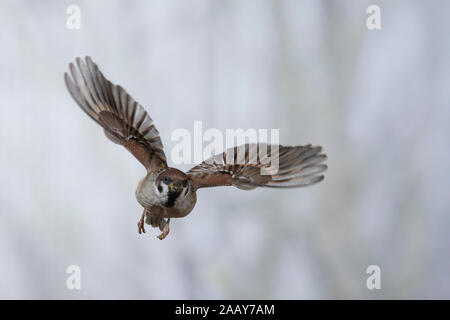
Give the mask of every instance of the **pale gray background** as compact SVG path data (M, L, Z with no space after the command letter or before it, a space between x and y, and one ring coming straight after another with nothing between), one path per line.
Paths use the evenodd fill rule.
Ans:
M448 33L450 1L55 1L0 1L0 298L202 298L450 298L450 223L449 120L450 40ZM70 60L90 54L109 79L124 86L146 108L156 122L168 154L175 143L169 140L172 131L180 127L192 130L194 120L204 120L204 128L279 128L282 144L323 144L330 160L325 182L307 189L242 191L231 188L201 190L196 208L187 218L173 221L170 235L163 241L156 240L157 230L148 228L146 235L138 235L136 223L142 211L133 194L138 181L146 173L143 167L122 148L106 140L101 129L78 108L64 87L63 76ZM382 291L369 291L366 287L366 267L372 263L382 267ZM370 31L366 29L367 4L379 4L382 11L382 31ZM66 290L66 266L76 264L82 268L82 291ZM81 31L66 29L67 5L78 4L82 11Z

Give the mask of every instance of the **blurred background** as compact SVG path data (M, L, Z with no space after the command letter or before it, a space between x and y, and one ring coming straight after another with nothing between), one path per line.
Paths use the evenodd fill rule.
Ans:
M448 36L449 1L278 1L75 1L23 1L1 0L0 5L0 298L79 299L226 299L263 298L267 299L450 298L450 177L449 126L450 40ZM161 134L171 164L171 133L178 128L193 129L194 120L203 120L203 128L279 128L282 145L322 144L329 158L326 180L306 189L241 191L233 188L200 190L196 208L187 218L171 221L171 233L163 242L156 239L158 230L148 227L146 235L138 235L136 224L142 212L133 192L146 171L126 150L106 140L100 127L87 117L74 102L64 86L63 75L75 57L90 55L111 81L121 85L148 110ZM381 6L381 30L368 30L366 9L371 3ZM81 269L81 290L67 290L67 266L78 265ZM367 290L367 266L378 265L381 269L381 290ZM73 4L81 9L81 29L67 29L68 7Z

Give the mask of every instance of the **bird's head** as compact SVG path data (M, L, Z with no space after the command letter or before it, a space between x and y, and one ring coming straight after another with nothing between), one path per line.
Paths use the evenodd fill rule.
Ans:
M167 207L172 207L179 196L184 197L188 194L189 185L188 176L180 170L174 168L170 168L160 173L155 182L156 187L158 192L163 200L163 204Z

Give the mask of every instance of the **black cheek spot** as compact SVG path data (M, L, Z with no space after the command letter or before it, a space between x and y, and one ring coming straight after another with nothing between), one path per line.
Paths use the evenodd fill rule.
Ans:
M159 184L158 189L158 190L161 194L162 191L162 188Z

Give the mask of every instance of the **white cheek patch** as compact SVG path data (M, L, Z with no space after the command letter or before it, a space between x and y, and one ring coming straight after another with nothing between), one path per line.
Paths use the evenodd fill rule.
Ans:
M161 185L155 186L156 192L156 194L159 199L161 203L165 203L167 200L169 192L169 186L163 183L159 184Z
M168 193L168 189L169 189L168 185L167 185L163 183L161 183L157 188L159 194L164 195Z

